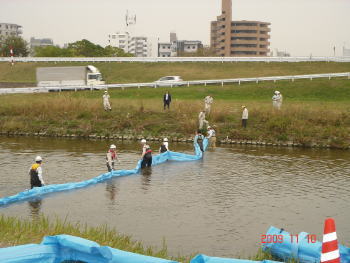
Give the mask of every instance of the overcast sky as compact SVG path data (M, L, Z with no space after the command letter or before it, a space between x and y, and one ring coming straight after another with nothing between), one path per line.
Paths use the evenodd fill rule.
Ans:
M159 37L161 41L169 41L169 31L175 31L179 39L196 40L202 40L205 44L209 44L210 34L210 21L215 19L221 12L221 0L0 0L0 22L15 23L23 26L23 37L28 40L32 36L39 38L49 37L53 39L55 43L60 45L85 38L103 46L107 45L107 35L114 32L125 30L125 16L126 10L137 15L136 33L155 39ZM336 55L341 55L343 45L350 47L350 0L233 0L233 20L256 20L271 22L271 49L285 50L294 56L301 55L327 56L333 54L333 47L336 46Z

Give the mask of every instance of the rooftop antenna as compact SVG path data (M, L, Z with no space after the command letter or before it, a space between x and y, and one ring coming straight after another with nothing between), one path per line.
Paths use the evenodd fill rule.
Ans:
M126 24L126 26L127 30L125 31L129 31L129 27L132 26L136 25L136 15L133 15L129 14L129 12L127 9L125 18Z

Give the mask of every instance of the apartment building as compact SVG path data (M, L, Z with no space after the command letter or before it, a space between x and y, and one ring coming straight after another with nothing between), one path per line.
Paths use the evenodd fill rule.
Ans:
M129 52L137 57L148 57L149 55L149 44L147 38L148 37L143 37L139 36L137 37L133 37L130 39L129 46Z
M21 28L23 27L21 26L16 24L6 23L0 23L0 38L6 38L10 36L19 36L23 33Z
M166 42L158 43L158 56L161 57L173 57L178 56L185 53L195 53L201 48L203 48L203 45L201 41L195 40L177 40L177 38L176 33L170 33L170 42Z
M218 16L216 21L211 21L211 45L216 55L221 56L268 56L270 51L270 23L258 21L249 21L245 20L241 21L232 21L232 0L222 0L222 14Z
M129 46L130 34L127 32L117 32L117 33L109 35L108 37L108 41L109 45L122 49L124 52L129 53Z

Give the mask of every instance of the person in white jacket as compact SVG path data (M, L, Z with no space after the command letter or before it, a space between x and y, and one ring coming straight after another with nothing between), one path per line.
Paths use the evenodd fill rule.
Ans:
M104 110L106 111L110 111L112 110L111 107L109 100L110 99L110 95L109 95L107 90L106 90L103 96L103 100Z
M204 122L208 127L209 123L206 119L205 120L206 116L205 111L201 111L199 114L198 118L199 120L199 127L200 131L202 128L203 130Z
M205 113L209 115L211 111L211 107L213 102L213 96L212 98L209 94L208 96L206 96L204 100L205 106Z
M243 111L242 114L242 127L246 128L247 126L248 116L249 112L248 114L248 108L247 110L246 106L242 106Z
M283 98L282 94L278 91L275 91L273 98L272 96L273 106L274 108L280 110L280 109L282 105Z
M41 169L42 162L42 158L39 156L38 155L35 159L35 164L32 165L29 171L31 188L32 189L35 187L41 187L45 185L45 183L42 176L42 167Z
M169 143L167 138L164 138L162 143L159 149L159 153L163 153L169 151Z

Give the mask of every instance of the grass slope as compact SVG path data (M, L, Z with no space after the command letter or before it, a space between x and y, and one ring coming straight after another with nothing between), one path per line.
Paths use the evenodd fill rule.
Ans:
M292 82L287 82L233 85L228 86L182 87L172 89L173 101L170 112L163 112L162 98L165 88L146 88L142 89L110 90L113 112L104 112L102 105L102 92L81 92L22 95L6 95L0 96L0 130L8 132L45 132L49 134L75 134L80 135L97 134L101 135L126 134L153 136L188 137L193 135L198 125L198 114L203 108L203 98L208 94L212 94L215 100L209 122L216 125L219 138L228 138L243 140L258 140L270 142L286 142L291 141L308 145L316 143L338 147L348 147L350 143L350 81L346 79L327 80L303 80ZM277 111L272 108L271 96L275 88L283 92L285 100L281 111ZM248 128L243 130L240 125L242 103L247 106L250 114Z
M143 63L115 63L117 62L108 63L16 63L13 68L9 63L0 63L0 82L29 82L36 83L35 73L36 67L61 66L78 66L92 64L100 70L108 83L152 82L163 76L172 75L179 75L185 80L218 79L227 78L250 77L269 76L292 75L327 73L350 72L350 63L318 62L278 63L252 62L224 63Z

